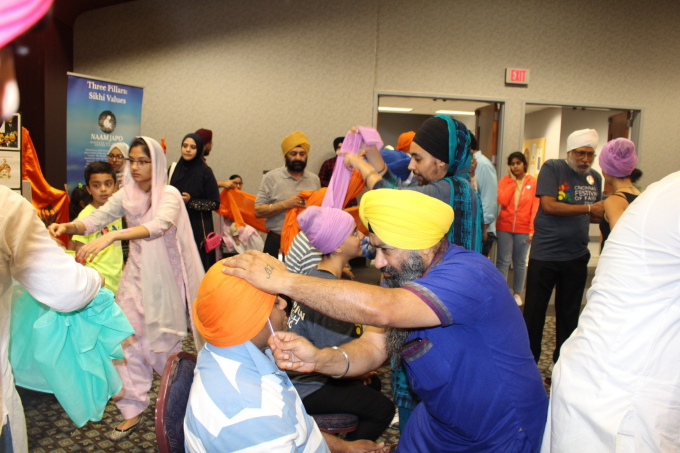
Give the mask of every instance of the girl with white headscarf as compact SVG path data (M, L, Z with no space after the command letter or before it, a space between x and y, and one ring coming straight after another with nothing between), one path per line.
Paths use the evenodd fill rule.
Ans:
M107 154L108 161L112 166L116 172L116 177L118 189L122 188L124 172L127 162L129 148L128 145L122 142L112 144Z
M192 313L191 307L204 273L193 238L185 205L177 189L167 184L166 159L160 144L149 137L138 137L130 144L129 163L125 168L124 187L113 195L106 204L89 216L73 223L49 226L53 234L91 234L125 214L129 228L110 232L83 246L76 257L83 262L91 260L97 253L116 240L130 240L130 252L115 300L123 310L136 333L123 342L125 359L115 364L123 382L123 391L113 398L126 421L108 435L113 440L123 439L144 422L141 413L149 406L148 392L151 386L154 370L161 375L168 357L181 349L183 339L187 333L186 312ZM198 349L203 345L202 338L193 330Z

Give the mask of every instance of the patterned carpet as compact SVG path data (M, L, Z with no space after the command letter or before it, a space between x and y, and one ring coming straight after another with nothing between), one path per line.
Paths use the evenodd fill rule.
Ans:
M43 453L90 452L94 453L113 452L157 452L154 425L154 414L156 395L161 378L157 375L150 393L151 405L144 413L146 419L143 426L138 429L126 440L116 443L109 440L105 434L122 421L122 417L111 401L107 406L102 420L98 422L91 422L78 429L71 421L53 395L35 392L18 388L25 409L29 444L29 452L34 453ZM538 366L544 379L550 376L548 368L552 360L552 353L555 343L555 317L547 316L543 340L543 353ZM383 435L380 440L389 445L399 441L399 430L397 421ZM379 369L379 374L383 387L383 392L390 396L391 392L388 366L384 366ZM195 353L193 339L189 337L184 341L184 350Z

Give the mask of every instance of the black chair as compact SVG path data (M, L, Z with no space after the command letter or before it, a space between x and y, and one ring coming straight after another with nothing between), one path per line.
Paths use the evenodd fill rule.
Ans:
M159 453L185 453L183 425L190 391L194 376L194 371L196 364L196 356L187 352L181 351L171 355L166 363L159 388L155 412L155 427Z

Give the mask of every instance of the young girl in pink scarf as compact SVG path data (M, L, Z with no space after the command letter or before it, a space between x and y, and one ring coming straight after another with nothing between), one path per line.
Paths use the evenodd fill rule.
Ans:
M148 392L152 384L154 370L161 375L168 357L181 349L181 342L187 333L186 312L192 313L191 306L204 273L193 239L186 208L179 192L167 183L165 156L159 142L147 137L136 137L130 146L128 164L125 170L123 190L116 192L106 204L89 216L72 223L50 225L49 230L55 236L62 234L92 234L125 214L129 228L110 232L83 246L77 254L77 259L84 263L91 261L100 251L115 241L130 240L130 252L115 300L123 310L136 333L122 342L126 358L115 365L123 382L123 388L114 399L125 420L108 435L113 440L122 440L143 423L142 413L150 404ZM198 349L203 345L202 338L194 332Z

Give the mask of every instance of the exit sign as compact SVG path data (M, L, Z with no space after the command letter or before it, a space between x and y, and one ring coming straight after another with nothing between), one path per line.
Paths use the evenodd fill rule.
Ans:
M510 68L506 68L506 84L511 84L528 85L530 72L528 69Z

